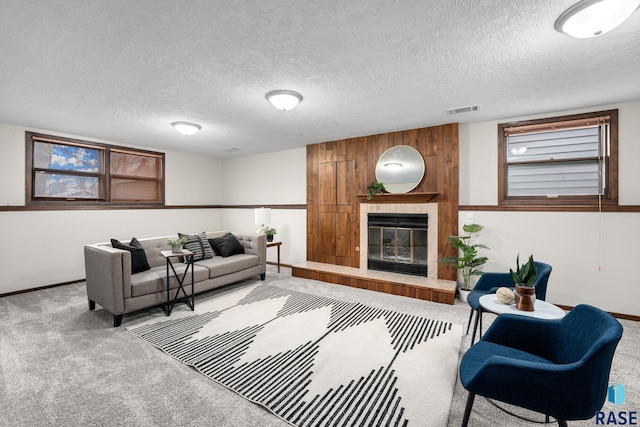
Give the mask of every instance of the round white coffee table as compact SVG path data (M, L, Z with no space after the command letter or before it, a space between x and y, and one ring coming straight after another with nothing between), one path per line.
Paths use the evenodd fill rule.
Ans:
M534 311L523 311L516 308L515 303L509 304L500 303L497 299L496 294L488 294L480 297L479 302L480 306L474 327L471 345L473 345L478 324L480 325L480 336L482 336L482 312L485 311L497 314L506 314L506 313L532 317L543 319L560 319L564 317L566 313L560 308L548 302L536 299L534 305Z
M534 311L523 311L516 308L515 303L509 304L500 303L497 299L496 294L488 294L480 297L479 302L484 311L488 311L497 314L503 314L508 313L521 315L543 319L559 319L565 316L564 310L548 302L536 299L534 305Z

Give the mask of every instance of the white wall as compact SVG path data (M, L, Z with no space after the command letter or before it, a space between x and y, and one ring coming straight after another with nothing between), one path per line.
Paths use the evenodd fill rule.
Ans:
M50 211L0 212L0 231L3 239L12 243L8 246L0 245L1 270L3 277L0 283L0 294L81 279L85 278L83 248L85 244L107 241L111 238L128 241L131 237L143 238L181 233L193 233L205 230L220 230L219 215L216 209L176 209L148 210L140 210Z
M484 271L505 271L514 266L517 253L523 258L533 253L535 259L550 263L553 268L549 283L547 298L552 303L574 306L581 303L592 304L608 311L632 315L640 315L640 308L636 294L638 282L633 269L640 253L637 247L640 237L640 213L554 212L459 211L459 227L467 221L467 215L472 215L472 221L486 226L477 239L492 248L485 253L490 259ZM555 112L539 116L512 118L497 121L460 125L460 205L497 205L497 123L616 108L619 108L619 205L640 205L640 141L640 101L564 112Z
M281 263L293 265L306 261L306 209L272 209L271 214L272 221L269 225L277 230L277 234L274 237L274 241L281 241ZM254 224L254 213L253 209L223 209L221 212L221 223L225 224L225 228L236 230L244 230L254 232L260 227ZM277 260L277 248L269 248L267 251L267 260L273 262Z
M28 211L0 211L0 236L10 242L9 246L0 245L0 256L3 279L0 283L0 294L81 279L85 277L82 247L86 244L107 241L111 238L125 239L213 230L256 231L253 209L176 209ZM165 152L165 191L167 205L179 206L200 205L267 205L306 204L306 148L235 158L225 160L176 152ZM0 124L0 145L3 155L3 166L0 170L0 206L25 206L25 130L86 140L91 138L5 124ZM272 227L277 228L276 240L282 241L281 262L295 265L306 260L306 209L272 209ZM94 140L98 142L135 147L127 142ZM268 260L276 262L276 248L268 250Z
M147 237L221 229L220 211L216 209L166 209L144 210L82 210L60 211L0 211L0 237L10 245L0 245L0 254L2 277L0 284L0 294L81 279L85 277L82 247L87 243L107 241L111 238L126 239L133 237ZM172 200L172 205L207 205L220 204L220 160L216 159L167 151L165 168L166 176L166 200ZM0 147L3 153L0 171L0 206L25 206L25 128L11 125L0 124ZM28 129L37 132L60 135L46 130ZM63 135L81 139L90 140L81 136ZM122 142L110 142L116 145L128 145ZM198 171L198 177L193 177L193 171Z
M222 174L224 181L222 192L222 203L226 205L284 205L289 204L306 205L306 148L299 148L280 152L241 157L224 160L222 164ZM282 241L281 252L281 263L293 265L306 261L306 209L279 209L271 208L271 226L277 230L274 240ZM221 211L221 221L227 228L254 231L260 227L254 223L254 209L226 209ZM277 252L274 248L268 250L268 261L275 261Z
M301 148L257 155L225 159L222 164L222 177L224 185L221 191L223 203L227 205L260 204L306 204L306 148Z
M640 252L637 248L640 237L640 213L512 212L488 211L460 211L459 223L461 228L469 214L486 228L479 237L492 248L485 253L491 258L484 271L505 271L514 264L518 252L524 257L530 254L553 265L547 300L563 305L592 304L613 312L640 316L640 311L635 294L637 283L633 268ZM13 244L0 249L1 271L0 294L83 278L82 246L86 243L118 238L127 239L133 236L150 236L215 229L254 230L253 209L190 209L0 212L0 235ZM166 197L174 205L251 205L306 204L306 148L222 160L171 152L166 153ZM460 204L495 207L497 203L497 121L460 125ZM520 118L506 118L500 122L613 108L619 108L619 185L621 205L640 205L640 119L640 101ZM0 170L0 205L24 205L24 128L0 124L0 145L3 155L3 166ZM295 264L306 260L306 209L272 209L272 226L279 230L275 240L282 240L282 263ZM275 248L268 253L269 261L275 261ZM123 141L112 144L126 145Z

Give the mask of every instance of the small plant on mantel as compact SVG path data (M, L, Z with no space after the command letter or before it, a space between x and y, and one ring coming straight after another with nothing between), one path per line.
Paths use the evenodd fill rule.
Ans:
M367 200L371 200L371 198L377 194L383 194L386 190L384 183L378 181L374 181L368 186L367 191Z
M464 224L463 231L468 234L461 236L447 236L449 242L457 252L457 255L445 257L438 260L439 263L443 263L460 271L463 279L463 283L461 289L467 291L471 290L470 284L471 282L471 276L483 274L478 268L483 265L488 261L488 257L484 256L478 256L478 249L490 249L486 245L478 243L471 243L472 235L482 230L483 226L479 224Z

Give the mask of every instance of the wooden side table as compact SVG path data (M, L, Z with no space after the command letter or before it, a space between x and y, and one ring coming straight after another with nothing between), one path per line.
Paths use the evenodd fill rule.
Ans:
M273 247L277 247L277 271L279 274L280 270L280 264L281 266L280 259L280 248L282 244L282 242L267 242L266 246L268 247L266 248Z
M176 302L184 301L193 312L195 307L194 292L194 274L193 259L194 253L183 249L182 252L175 253L170 250L161 251L162 256L164 256L166 260L166 286L167 300L166 304L163 308L167 316L169 316ZM179 258L181 257L185 257L187 265L181 277L179 276L174 267L172 262L172 258ZM178 287L175 295L173 299L170 298L170 268L173 272L174 276L178 282ZM189 299L183 286L184 280L190 269L191 271L191 298ZM180 298L179 297L181 289L184 297Z

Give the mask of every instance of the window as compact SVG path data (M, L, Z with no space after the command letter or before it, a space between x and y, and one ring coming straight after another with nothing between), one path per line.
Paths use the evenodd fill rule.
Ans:
M101 204L137 205L150 204L164 204L164 154L107 145L65 138L26 132L27 172L26 200L29 205L74 205L83 206Z
M586 206L617 205L617 109L577 115L499 124L499 200L501 206Z

